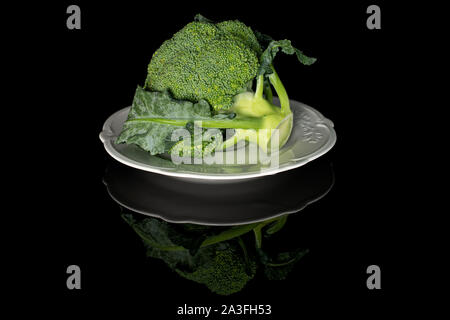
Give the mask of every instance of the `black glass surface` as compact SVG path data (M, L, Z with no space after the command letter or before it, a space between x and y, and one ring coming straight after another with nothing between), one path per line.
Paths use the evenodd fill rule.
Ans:
M421 199L433 199L409 192L417 178L417 171L426 167L413 162L423 156L421 150L430 145L417 143L419 137L433 139L433 127L413 128L415 124L426 124L426 112L441 105L424 104L419 109L404 101L418 93L400 79L406 75L416 85L422 80L414 72L419 65L426 67L432 53L417 42L417 34L424 33L430 40L434 33L424 31L422 16L406 13L413 5L394 7L393 3L379 2L382 12L382 30L368 30L366 8L374 2L277 1L272 3L195 1L179 2L60 2L19 3L14 10L4 9L4 18L17 15L4 29L8 43L4 48L17 49L18 63L4 60L14 68L14 77L8 78L8 83L17 89L13 103L4 103L4 109L14 113L4 117L4 140L13 143L15 148L3 147L4 158L16 164L18 169L4 166L4 176L13 177L4 184L3 218L3 232L7 235L5 245L14 255L2 258L2 264L12 269L2 276L13 285L5 290L7 297L17 297L21 305L15 311L27 309L37 314L38 309L31 306L32 301L47 314L58 307L65 308L57 317L78 311L86 318L94 308L101 313L116 316L117 309L139 313L145 319L177 319L176 308L183 305L272 304L272 319L302 319L309 312L316 318L349 318L365 319L378 311L385 317L401 298L409 294L420 296L415 283L422 270L415 264L429 248L412 242L404 234L410 232L418 242L426 239L425 225L413 229L410 224ZM137 86L143 85L152 53L198 13L215 20L237 19L277 39L290 39L297 48L318 59L314 65L306 67L296 62L293 56L277 53L276 68L290 98L311 106L334 122L338 140L331 152L299 169L236 186L195 184L187 185L172 178L143 173L120 165L106 153L98 137L105 119L114 112L130 105ZM147 256L148 246L122 216L130 213L134 218L177 221L195 218L197 223L244 223L269 218L286 210L293 212L282 229L261 244L275 254L297 248L309 250L295 265L285 280L276 281L265 279L263 266L241 290L227 296L215 294L205 286L180 276L162 260ZM82 30L67 30L67 6L77 3L81 9ZM382 290L367 289L367 266L379 264L382 274ZM73 264L81 267L82 290L68 290L66 268ZM403 44L410 37L414 45L413 50L401 51ZM245 235L250 248L254 248L253 230ZM441 211L425 209L420 211L421 218ZM410 114L421 115L422 122L406 120ZM403 159L405 149L415 151L414 157ZM407 250L415 251L408 259L401 259ZM22 149L23 155L8 152ZM424 184L421 189L432 189L432 185Z

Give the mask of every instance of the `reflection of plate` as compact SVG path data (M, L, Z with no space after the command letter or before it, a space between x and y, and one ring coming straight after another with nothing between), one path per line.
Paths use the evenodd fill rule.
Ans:
M103 130L100 134L100 138L104 144L106 150L112 157L128 166L147 171L180 178L211 180L235 180L259 177L274 174L299 167L329 151L335 143L336 137L332 122L324 117L316 110L297 101L291 100L291 108L294 114L292 134L286 144L278 154L278 166L259 164L239 164L227 165L189 164L177 165L169 160L154 156L134 145L120 144L115 144L116 137L118 136L127 117L129 108L122 109L109 117L103 126Z
M237 183L217 184L193 183L139 170L114 162L108 167L104 178L104 182L111 197L121 205L136 212L151 216L158 217L170 222L183 223L192 223L208 225L234 225L258 222L286 214L300 211L307 205L320 199L331 189L334 179L331 165L325 159L316 161L298 169L257 179L243 180Z

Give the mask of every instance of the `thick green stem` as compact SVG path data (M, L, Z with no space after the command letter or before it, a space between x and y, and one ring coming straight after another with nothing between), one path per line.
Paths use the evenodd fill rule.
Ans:
M249 259L247 249L245 244L241 237L239 237L241 236L237 237L237 240L239 244L242 249L244 256L245 262L248 267L249 263Z
M273 101L273 96L270 84L268 81L265 81L264 84L264 92L266 100L270 102L272 105Z
M261 233L262 226L258 226L257 228L253 229L255 237L256 246L257 248L261 248L262 244L262 231Z
M288 96L286 90L279 77L272 65L272 68L273 72L268 76L269 80L275 89L280 100L281 110L282 113L286 115L290 113L291 113L290 105Z
M256 236L259 231L259 241L257 240L258 247L262 246L261 245L261 231L263 227L277 220L279 218L273 218L265 221L242 225L229 228L220 233L216 235L211 236L205 239L202 243L200 247L204 247L224 241L230 240L234 238L239 237L253 230ZM134 223L130 225L140 237L149 245L158 249L165 251L183 251L188 249L181 246L175 245L162 245L153 239L144 231L143 231L139 225Z
M252 230L257 226L260 224L258 223L252 223L254 224L249 224L233 227L226 230L219 234L212 236L211 236L204 240L201 246L202 247L203 247L220 242L229 240L242 235Z
M178 119L156 118L143 118L127 120L126 122L153 122L177 126L184 126L190 122L195 122L199 127L208 128L217 128L224 129L228 128L237 129L258 129L263 128L263 123L261 118L256 118L250 117L246 118L242 118L226 119L206 119L202 120L196 119Z
M256 89L255 94L255 98L263 98L264 80L264 75L259 75L257 79Z

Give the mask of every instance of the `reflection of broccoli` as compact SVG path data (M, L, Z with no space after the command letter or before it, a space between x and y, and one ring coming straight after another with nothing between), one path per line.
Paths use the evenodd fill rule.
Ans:
M213 292L223 295L228 295L242 290L248 281L252 279L256 271L256 263L252 260L247 265L241 249L231 245L226 249L224 250L216 250L211 260L200 266L192 272L187 272L176 269L177 273L188 279L205 285Z
M256 223L231 227L219 227L197 226L186 224L172 224L153 218L135 219L134 215L126 213L122 215L125 220L143 240L147 248L147 256L161 259L173 270L181 276L185 278L207 286L211 291L221 295L229 295L241 290L255 275L259 266L268 279L284 279L291 270L295 262L304 255L305 251L278 253L274 257L261 249L262 236L267 237L279 231L285 224L287 216ZM254 232L255 238L251 237L250 230Z

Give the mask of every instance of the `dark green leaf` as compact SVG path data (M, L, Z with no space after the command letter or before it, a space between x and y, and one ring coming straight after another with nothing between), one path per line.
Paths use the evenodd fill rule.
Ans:
M266 49L262 54L260 58L260 64L259 73L260 75L269 74L273 73L272 67L272 63L276 55L280 49L284 53L291 55L295 53L298 59L301 63L305 65L309 65L313 64L316 60L316 58L312 58L307 56L303 54L303 52L296 48L292 46L291 41L286 39L284 40L280 40L278 41L272 40L269 44Z
M172 133L177 129L183 128L183 126L177 126L158 122L132 121L144 118L177 119L203 119L211 117L211 110L209 105L206 101L201 100L197 103L193 103L189 101L177 100L171 97L168 92L154 92L145 90L138 85L127 120L124 125L122 131L117 139L116 143L121 143L136 144L153 155L163 153L169 150Z
M262 48L267 48L270 42L274 40L271 36L261 33L260 32L255 30L254 33L259 43Z

